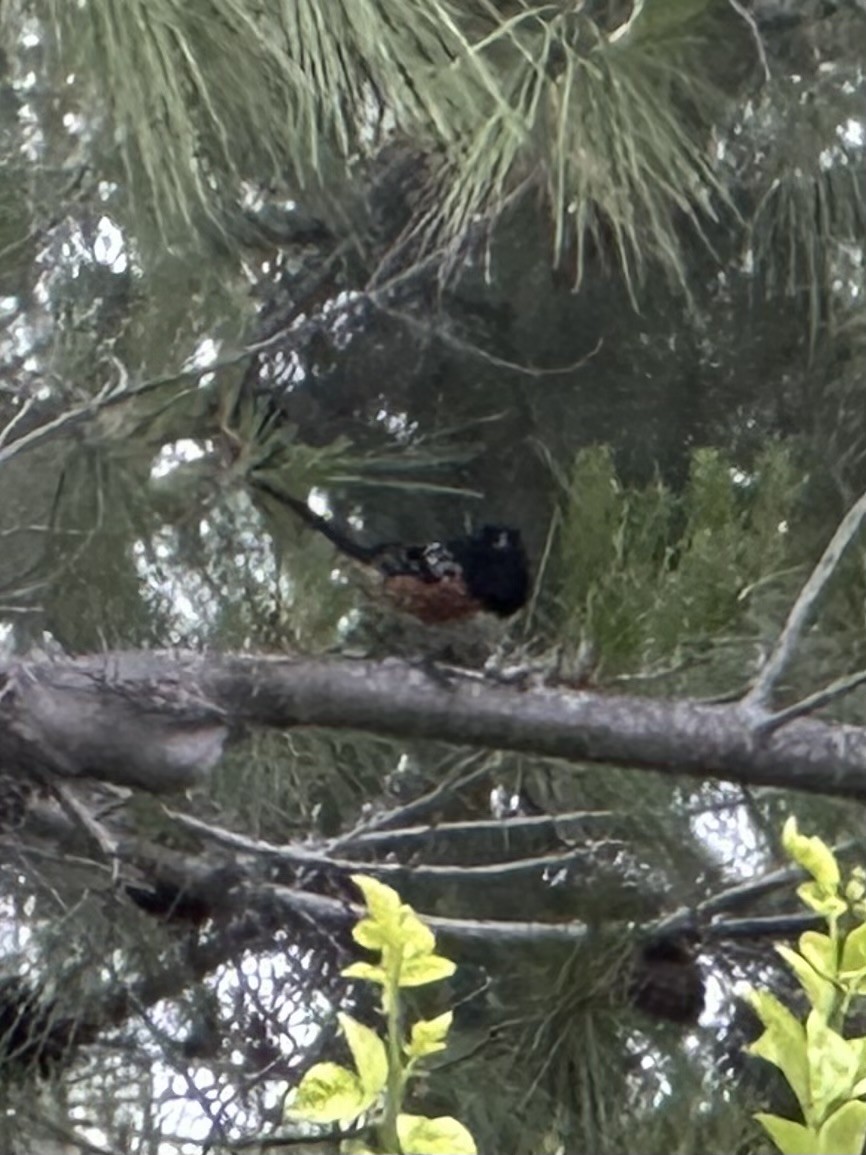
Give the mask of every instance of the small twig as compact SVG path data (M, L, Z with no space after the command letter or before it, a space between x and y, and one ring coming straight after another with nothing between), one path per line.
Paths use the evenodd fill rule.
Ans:
M312 866L349 874L360 869L378 876L399 875L411 872L413 879L443 882L454 878L469 880L479 877L488 881L501 880L525 874L538 874L548 869L559 869L585 859L586 850L571 848L533 857L493 863L449 865L406 864L397 862L373 863L333 857L329 853L295 845L278 846L261 840L251 839L211 825L190 816L175 812L169 812L174 819L186 827L221 844L249 853L259 854L297 867Z
M129 1001L152 1039L158 1044L161 1050L161 1059L185 1085L187 1099L197 1104L210 1124L211 1129L210 1140L217 1140L224 1145L227 1141L226 1127L220 1116L221 1106L219 1099L213 1100L198 1085L188 1064L176 1058L176 1043L169 1031L157 1023L149 1008L133 996Z
M866 670L862 670L835 680L827 686L786 707L767 716L756 725L755 732L762 735L771 733L787 722L810 713L851 692L866 683Z
M74 1129L41 1113L37 1114L28 1112L26 1116L31 1124L44 1128L63 1142L65 1151L73 1148L79 1152L89 1155L120 1155L119 1150L113 1146L110 1148L97 1144Z
M524 618L523 636L528 638L533 624L539 597L543 586L547 568L552 553L557 531L561 522L561 515L557 507L555 508L550 519L544 547L538 563L536 577L528 606Z
M164 807L163 811L168 817L189 829L219 844L248 853L261 856L278 858L287 857L296 849L305 854L312 852L289 846L275 844L265 840L252 838L206 822L193 816Z
M232 1152L253 1149L257 1152L265 1149L288 1148L295 1146L313 1147L323 1144L333 1144L345 1140L356 1139L364 1134L364 1128L356 1128L348 1130L331 1130L319 1136L305 1135L301 1136L265 1137L260 1136L247 1139L235 1140L227 1144L220 1142L211 1145L210 1150L216 1150L225 1147Z
M17 426L27 415L36 403L35 397L29 397L21 407L12 417L0 433L0 447L6 444L10 436Z
M72 789L54 779L45 779L61 807L74 822L81 827L98 847L107 860L115 862L118 846L118 842L77 797Z
M710 662L710 657L702 655L691 655L666 665L660 665L654 669L643 670L630 674L620 674L605 679L604 686L633 685L672 677ZM741 696L738 694L734 697L726 700L737 700ZM712 701L718 701L717 697Z
M332 841L328 848L331 853L340 850L353 841L361 834L393 828L414 822L454 795L457 791L490 774L491 760L487 753L470 756L465 762L470 765L480 757L482 761L481 765L463 775L446 780L424 795L403 806L378 815L357 825L354 829Z
M0 466L22 452L36 447L59 432L68 432L88 423L104 410L130 401L170 385L187 380L197 381L206 376L217 374L277 345L290 334L299 318L300 307L295 310L278 331L263 340L251 343L206 364L188 364L181 368L131 385L126 384L123 371L119 376L119 380L108 385L87 401L34 428L8 444L0 443ZM360 294L335 305L335 313L344 313L356 309L364 297Z
M781 675L790 662L799 639L830 579L833 575L842 557L858 532L866 514L866 494L862 494L842 520L822 556L801 590L770 655L743 701L746 706L762 708L766 706Z
M727 0L730 6L750 28L759 60L763 71L765 83L771 80L771 73L764 45L757 22L753 14L746 9L738 0Z
M363 846L373 846L379 843L425 841L434 829L438 838L466 836L470 839L476 839L479 835L489 833L500 833L504 836L530 830L542 833L556 834L571 824L597 819L610 820L615 812L608 810L577 810L541 815L520 815L504 818L439 823L435 826L425 825L391 828L358 834L347 844L344 840L343 849L356 842Z
M68 212L71 201L79 202L83 200L87 190L81 187L89 169L87 165L81 165L72 175L69 181L59 192L57 203L62 206L61 211L54 214L41 225L37 225L22 237L16 239L0 249L0 261L4 261L13 253L25 246L40 240L60 224Z
M569 374L583 367L600 352L604 339L600 337L594 348L583 357L575 361L558 367L548 368L530 366L499 357L477 345L466 341L453 335L443 326L423 321L404 311L393 308L382 303L376 295L369 295L369 299L382 314L400 322L408 328L429 338L441 341L444 345L457 351L477 358L498 368L533 378L541 378Z
M419 882L426 881L437 884L480 881L484 883L501 882L512 879L517 883L525 875L533 875L540 879L544 871L555 871L587 861L587 849L582 848L496 863L424 865L419 864L358 862L332 859L323 856L320 863L324 867L331 867L348 872L362 870L380 877L411 875L412 879Z

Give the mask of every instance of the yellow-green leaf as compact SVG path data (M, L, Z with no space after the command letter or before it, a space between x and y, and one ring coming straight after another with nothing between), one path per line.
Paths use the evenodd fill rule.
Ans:
M832 851L823 840L816 836L808 837L799 834L795 817L791 816L785 823L782 834L782 844L787 854L810 874L821 887L828 891L837 890L840 884L840 875L837 861Z
M362 892L365 903L371 916L380 921L387 921L397 915L402 904L399 894L392 888L372 877L360 874L352 875L352 880Z
M776 950L794 972L807 995L812 1006L821 1011L825 1016L829 1016L836 1001L837 991L836 986L814 968L809 961L791 948L777 943Z
M859 1057L859 1047L845 1039L830 1027L823 1016L813 1009L807 1017L806 1026L807 1049L810 1067L811 1103L815 1122L822 1123L833 1104L849 1098L858 1073Z
M855 1054L857 1062L857 1068L856 1079L859 1080L866 1078L866 1037L862 1036L847 1039L848 1044L853 1050ZM851 1093L851 1098L860 1097L864 1092L862 1088L858 1089L860 1083L855 1083Z
M845 888L845 896L848 901L852 903L860 903L866 896L866 873L862 867L857 866L851 871L851 876Z
M817 1155L861 1155L866 1137L866 1103L859 1101L846 1102L828 1118L820 1128L816 1150Z
M411 957L431 954L435 949L435 937L433 933L418 917L411 909L408 907L400 927L400 940L403 947L405 957Z
M405 1047L406 1054L413 1058L420 1058L440 1051L445 1048L445 1038L453 1022L453 1012L449 1011L431 1020L419 1020L412 1025L409 1043Z
M784 1155L817 1155L819 1139L815 1132L799 1123L770 1114L758 1113L754 1117L767 1131L775 1144Z
M779 1067L794 1092L801 1107L805 1109L810 1101L809 1072L807 1057L805 1028L788 1009L769 991L750 990L745 996L766 1028L763 1034L746 1049Z
M358 962L345 967L341 973L343 977L360 979L376 983L382 985L385 981L385 971L379 966L362 962Z
M353 937L362 947L383 952L383 969L388 970L389 958L393 960L397 951L402 959L422 958L432 954L435 949L435 936L408 904L402 904L396 891L375 879L360 874L352 877L362 891L366 901L369 917L360 920L353 929Z
M339 1013L338 1019L347 1040L364 1092L372 1102L385 1088L388 1075L388 1065L386 1049L383 1041L373 1030L344 1013Z
M838 920L848 909L847 903L835 889L829 888L818 882L803 882L797 889L797 893L801 901L829 921Z
M428 1118L424 1116L402 1114L397 1117L397 1131L401 1149L404 1155L477 1155L477 1149L470 1133L465 1127L452 1117Z
M866 924L861 924L852 930L845 938L840 969L840 977L845 981L859 985L859 981L866 972Z
M353 932L356 941L373 949L380 949L385 944L395 942L403 906L397 891L374 878L360 874L353 875L352 879L363 894L369 917L358 923ZM360 935L368 936L374 941L364 941Z
M396 923L386 925L371 918L364 918L357 923L352 931L352 936L357 943L366 949L376 951L382 951L394 940Z
M372 1100L365 1094L360 1080L355 1073L335 1063L327 1062L315 1065L308 1071L295 1091L286 1113L287 1117L317 1123L343 1122L353 1120L370 1107Z
M435 954L428 954L413 958L405 959L400 972L399 987L414 987L441 980L454 974L456 970L456 963Z
M405 917L400 930L404 954L409 957L413 955L432 954L436 947L436 940L432 930L420 920L412 909Z
M838 965L836 940L824 933L809 930L801 935L798 943L801 954L820 974L826 977L834 977Z

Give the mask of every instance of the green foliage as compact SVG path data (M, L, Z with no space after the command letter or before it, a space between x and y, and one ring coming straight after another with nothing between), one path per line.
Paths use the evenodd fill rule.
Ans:
M563 636L574 645L590 640L604 674L651 669L659 662L684 659L690 647L705 647L715 636L754 630L749 616L764 591L764 585L791 568L791 538L787 525L795 510L800 484L789 450L774 444L758 457L747 475L722 453L708 449L694 452L688 484L680 495L658 481L641 490L622 487L608 449L595 447L579 452L569 477L560 478L567 496L559 543Z
M289 1118L315 1123L353 1122L369 1112L375 1113L371 1126L377 1138L376 1151L407 1155L474 1155L476 1148L468 1130L450 1116L433 1118L405 1113L402 1108L407 1086L419 1061L444 1049L453 1016L451 1012L412 1023L407 1037L400 1004L400 990L449 978L456 970L454 963L435 953L435 937L393 889L369 877L353 876L364 896L368 914L354 927L353 936L359 945L380 955L379 963L358 962L346 968L343 975L381 986L381 1003L387 1024L384 1042L375 1031L342 1013L338 1019L352 1055L355 1071L331 1062L318 1064L309 1070L294 1093L288 1111ZM374 1148L350 1139L341 1149L354 1155L373 1155Z
M861 1155L866 1136L866 1037L846 1038L842 1033L853 1002L866 994L866 874L858 867L844 883L834 854L820 838L800 835L795 818L788 818L783 831L783 844L789 856L811 876L797 891L804 903L827 921L827 934L808 930L799 939L799 952L783 945L777 948L801 984L811 1008L804 1024L768 990L750 990L747 997L763 1023L764 1033L748 1050L778 1067L794 1092L804 1117L802 1123L763 1112L756 1116L784 1155Z
M834 81L831 87L823 77L805 116L798 78L776 84L772 98L761 101L756 109L756 126L762 142L759 163L764 172L766 190L757 205L750 224L751 239L759 266L765 271L769 287L792 298L807 285L810 299L810 339L814 347L828 302L834 314L844 300L836 283L840 273L839 237L862 232L864 225L863 177L851 154L856 146L837 127L854 114L857 96L854 86ZM830 141L834 164L827 164Z
M202 11L179 0L104 0L72 13L66 4L48 0L46 8L61 68L83 68L90 87L80 95L83 104L95 102L109 111L114 140L131 190L136 192L143 217L153 211L166 234L219 222L218 187L241 199L245 179L261 185L292 171L300 183L336 176L343 161L363 146L378 100L402 123L428 121L443 130L452 122L455 102L470 107L482 84L474 71L451 66L468 56L450 4L441 0L435 6L366 0L322 5L315 0L286 4L276 0L254 5L245 0L218 0ZM408 61L424 62L424 67L408 68Z
M686 5L645 4L638 18L610 34L569 7L553 11L542 20L534 8L514 18L489 37L503 96L494 114L480 118L468 140L460 140L440 212L451 234L463 232L476 214L486 215L506 202L513 184L531 171L541 174L554 223L554 256L557 264L572 256L576 284L581 282L588 250L611 243L630 290L648 263L656 261L683 285L687 281L680 230L681 213L700 230L700 221L713 215L712 204L728 199L707 154L704 134L718 108L720 94L710 81L703 47L713 25L714 0L697 0Z
M544 187L553 220L555 260L572 262L579 283L590 244L612 247L631 290L649 262L658 262L682 285L686 279L681 223L689 220L700 231L727 195L706 145L706 134L721 108L721 88L712 78L705 46L713 40L718 73L730 79L729 57L749 58L739 42L737 17L718 0L644 4L636 18L617 28L596 23L570 7L524 8L506 18L482 0L458 5L446 0L380 0L216 1L204 13L179 0L106 0L74 10L56 0L44 0L58 76L75 72L78 107L106 109L103 151L121 159L117 178L129 185L140 221L154 217L161 234L176 243L197 234L229 235L228 221L255 216L239 207L271 183L293 197L304 188L347 208L359 159L388 143L394 129L429 153L432 192L421 228L428 238L460 243L478 218L493 218L533 183Z

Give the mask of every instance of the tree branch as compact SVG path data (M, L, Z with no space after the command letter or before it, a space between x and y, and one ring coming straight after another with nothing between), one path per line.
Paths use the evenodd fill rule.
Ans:
M544 871L561 869L584 862L592 852L584 846L521 858L516 856L494 863L450 863L444 864L404 863L392 861L379 862L334 857L326 850L317 850L298 844L280 846L257 839L251 839L178 812L171 812L174 819L187 828L219 844L247 853L259 854L294 868L313 867L332 870L347 875L360 871L386 879L390 876L392 884L399 887L402 883L392 881L403 879L410 874L413 881L429 881L441 884L456 881L471 884L474 880L483 885L498 881L517 882L522 875L541 876ZM425 832L430 840L430 828Z
M813 712L846 695L866 683L866 671L862 670L837 679L828 685L796 702L767 716L759 722L756 728L758 733L767 734L794 719Z
M696 909L698 916L705 919L726 912L750 908L760 899L781 889L792 888L809 877L806 871L795 865L787 865L726 889L701 902ZM835 856L844 857L861 846L857 840L847 840L832 847Z
M156 792L188 788L216 763L229 730L251 725L283 729L311 726L514 751L589 765L609 765L854 798L866 798L866 728L801 718L766 736L753 733L754 711L736 703L715 705L543 687L524 690L454 676L444 680L402 661L228 657L128 652L28 665L0 665L0 762L68 777L87 776Z
M796 937L805 931L819 928L826 922L819 915L807 912L796 912L787 914L738 919L724 920L713 923L706 929L705 938L709 941L728 941L771 937L779 939Z
M866 494L862 494L842 520L813 571L800 591L770 656L758 675L745 700L748 705L762 708L766 706L783 672L792 659L799 637L813 614L819 600L845 552L857 534L866 515Z
M340 848L344 853L373 849L382 854L397 852L411 853L413 848L426 845L430 839L431 831L435 830L437 847L447 847L452 855L458 854L464 846L477 858L479 844L493 843L499 851L496 860L522 853L523 846L538 841L556 841L565 846L593 837L593 828L600 828L600 834L610 825L614 814L609 810L580 810L559 812L549 815L518 815L501 818L437 823L433 825L422 825L376 828L349 835L340 840Z

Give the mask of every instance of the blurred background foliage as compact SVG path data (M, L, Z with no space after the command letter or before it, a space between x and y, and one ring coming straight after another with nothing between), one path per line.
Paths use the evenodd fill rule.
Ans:
M572 686L669 697L725 697L745 689L844 510L866 487L863 217L865 12L859 0L586 0L582 2L322 0L81 0L1 0L0 16L0 626L6 655L168 646L267 653L420 653L423 639L378 611L329 547L248 485L256 472L345 519L368 539L426 541L492 520L521 528L538 578L530 605L500 638L475 638L470 658L539 662ZM487 1152L762 1152L749 1107L777 1109L779 1090L738 1048L754 1028L731 994L738 976L781 984L766 937L715 933L648 948L650 927L778 864L777 832L788 809L829 840L862 838L859 810L837 802L644 773L356 736L303 732L247 735L203 789L174 808L252 838L304 844L343 861L401 868L393 881L422 914L587 928L567 945L553 937L454 939L457 1050L418 1089L419 1110L461 1117ZM264 902L232 907L233 874L198 889L194 928L137 905L37 789L22 790L4 767L0 1005L4 1151L191 1152L281 1130L281 1096L309 1064L334 1050L334 1009L361 999L337 978L348 946L340 930L278 915ZM85 800L138 852L135 885L168 886L154 872L154 846L167 876L244 869L256 882L348 897L344 873L212 846L149 799L122 799L94 787ZM791 699L865 665L863 549L859 544L842 564L782 690ZM748 915L795 909L785 891L753 896ZM855 692L826 716L864 724L866 698ZM707 1011L694 1024L695 965L707 980Z

